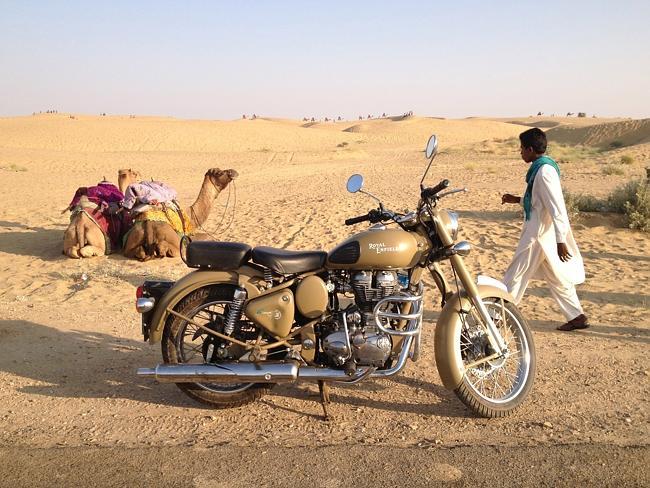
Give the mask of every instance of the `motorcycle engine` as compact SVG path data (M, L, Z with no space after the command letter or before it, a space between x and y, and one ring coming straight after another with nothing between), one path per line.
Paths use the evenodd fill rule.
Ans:
M373 310L378 301L401 290L396 271L357 271L350 275L347 290L351 288L354 293L356 307L344 312L348 328L349 334L346 338L345 328L340 320L328 324L328 330L323 339L323 350L338 367L351 359L359 365L382 367L389 358L392 350L392 337L378 330L374 317Z

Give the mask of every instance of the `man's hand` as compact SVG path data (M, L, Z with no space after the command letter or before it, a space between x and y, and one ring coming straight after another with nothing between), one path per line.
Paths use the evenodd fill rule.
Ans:
M515 204L519 204L522 198L511 194L503 194L502 197L502 204L508 203Z
M557 243L557 252L559 257L562 262L566 262L570 260L573 256L569 253L567 245L564 243Z

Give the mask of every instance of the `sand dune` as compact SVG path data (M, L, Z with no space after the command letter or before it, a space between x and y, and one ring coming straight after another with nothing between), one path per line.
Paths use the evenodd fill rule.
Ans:
M606 123L581 127L558 127L548 131L548 137L553 141L566 144L579 144L595 146L603 148L608 148L613 145L618 147L623 146L629 146L646 143L650 142L650 119L645 119L641 120L630 120Z

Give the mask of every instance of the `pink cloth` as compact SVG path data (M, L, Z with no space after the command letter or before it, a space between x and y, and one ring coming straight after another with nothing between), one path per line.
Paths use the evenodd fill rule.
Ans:
M123 207L131 210L137 202L147 204L153 204L173 201L177 198L177 194L174 189L161 182L151 181L142 181L142 182L129 185L125 193L124 198Z
M124 196L116 186L108 182L103 181L92 187L81 187L77 189L73 198L68 207L68 209L74 208L79 202L82 196L86 196L88 200L102 207L106 206L107 207L112 203L119 204L124 198Z

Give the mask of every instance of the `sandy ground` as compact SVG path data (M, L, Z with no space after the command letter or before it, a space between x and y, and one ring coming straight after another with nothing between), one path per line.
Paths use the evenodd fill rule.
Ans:
M541 282L533 284L521 308L533 326L538 354L537 382L527 403L510 418L499 420L476 419L439 381L433 357L433 337L439 297L428 289L422 358L398 377L332 389L334 422L323 422L314 385L279 386L257 403L244 408L221 411L206 409L186 398L172 385L161 385L135 376L135 368L152 366L160 361L160 348L143 343L134 307L135 289L145 278L178 278L188 271L179 259L140 263L116 255L88 260L70 260L61 255L62 234L69 216L60 214L77 187L95 184L104 176L115 181L118 168L130 167L175 186L184 204L192 203L208 167L237 168L235 219L229 229L222 217L227 195L223 192L205 228L221 239L296 249L329 249L363 225L348 229L342 221L372 209L372 199L344 192L346 178L355 171L364 175L366 188L395 210L413 209L424 164L422 150L430 133L438 134L441 149L427 180L432 184L445 177L471 192L448 198L445 205L461 213L461 238L472 242L475 250L466 261L473 271L501 277L512 255L520 231L520 213L500 205L501 192L522 193L525 167L509 140L523 130L520 124L482 119L446 120L426 118L309 124L283 120L216 122L150 118L68 116L60 114L0 119L0 448L17 459L87 452L100 447L116 464L125 451L171 456L175 445L197 455L209 447L217 453L265 451L276 448L328 446L345 457L363 444L379 452L387 448L440 450L442 457L465 445L475 457L482 446L535 449L542 458L552 447L624 453L630 482L643 484L649 436L650 236L623 228L617 217L597 215L573 224L585 261L587 281L578 291L593 327L571 334L554 331L563 318ZM630 177L644 175L650 146L646 143L607 152L586 161L562 166L565 190L603 196ZM604 175L600 166L619 160L622 154L633 154L635 162L624 167L624 175ZM590 470L593 481L604 481L599 471ZM587 120L582 126L618 121ZM611 466L615 457L603 454L603 462ZM578 119L556 119L562 126Z

